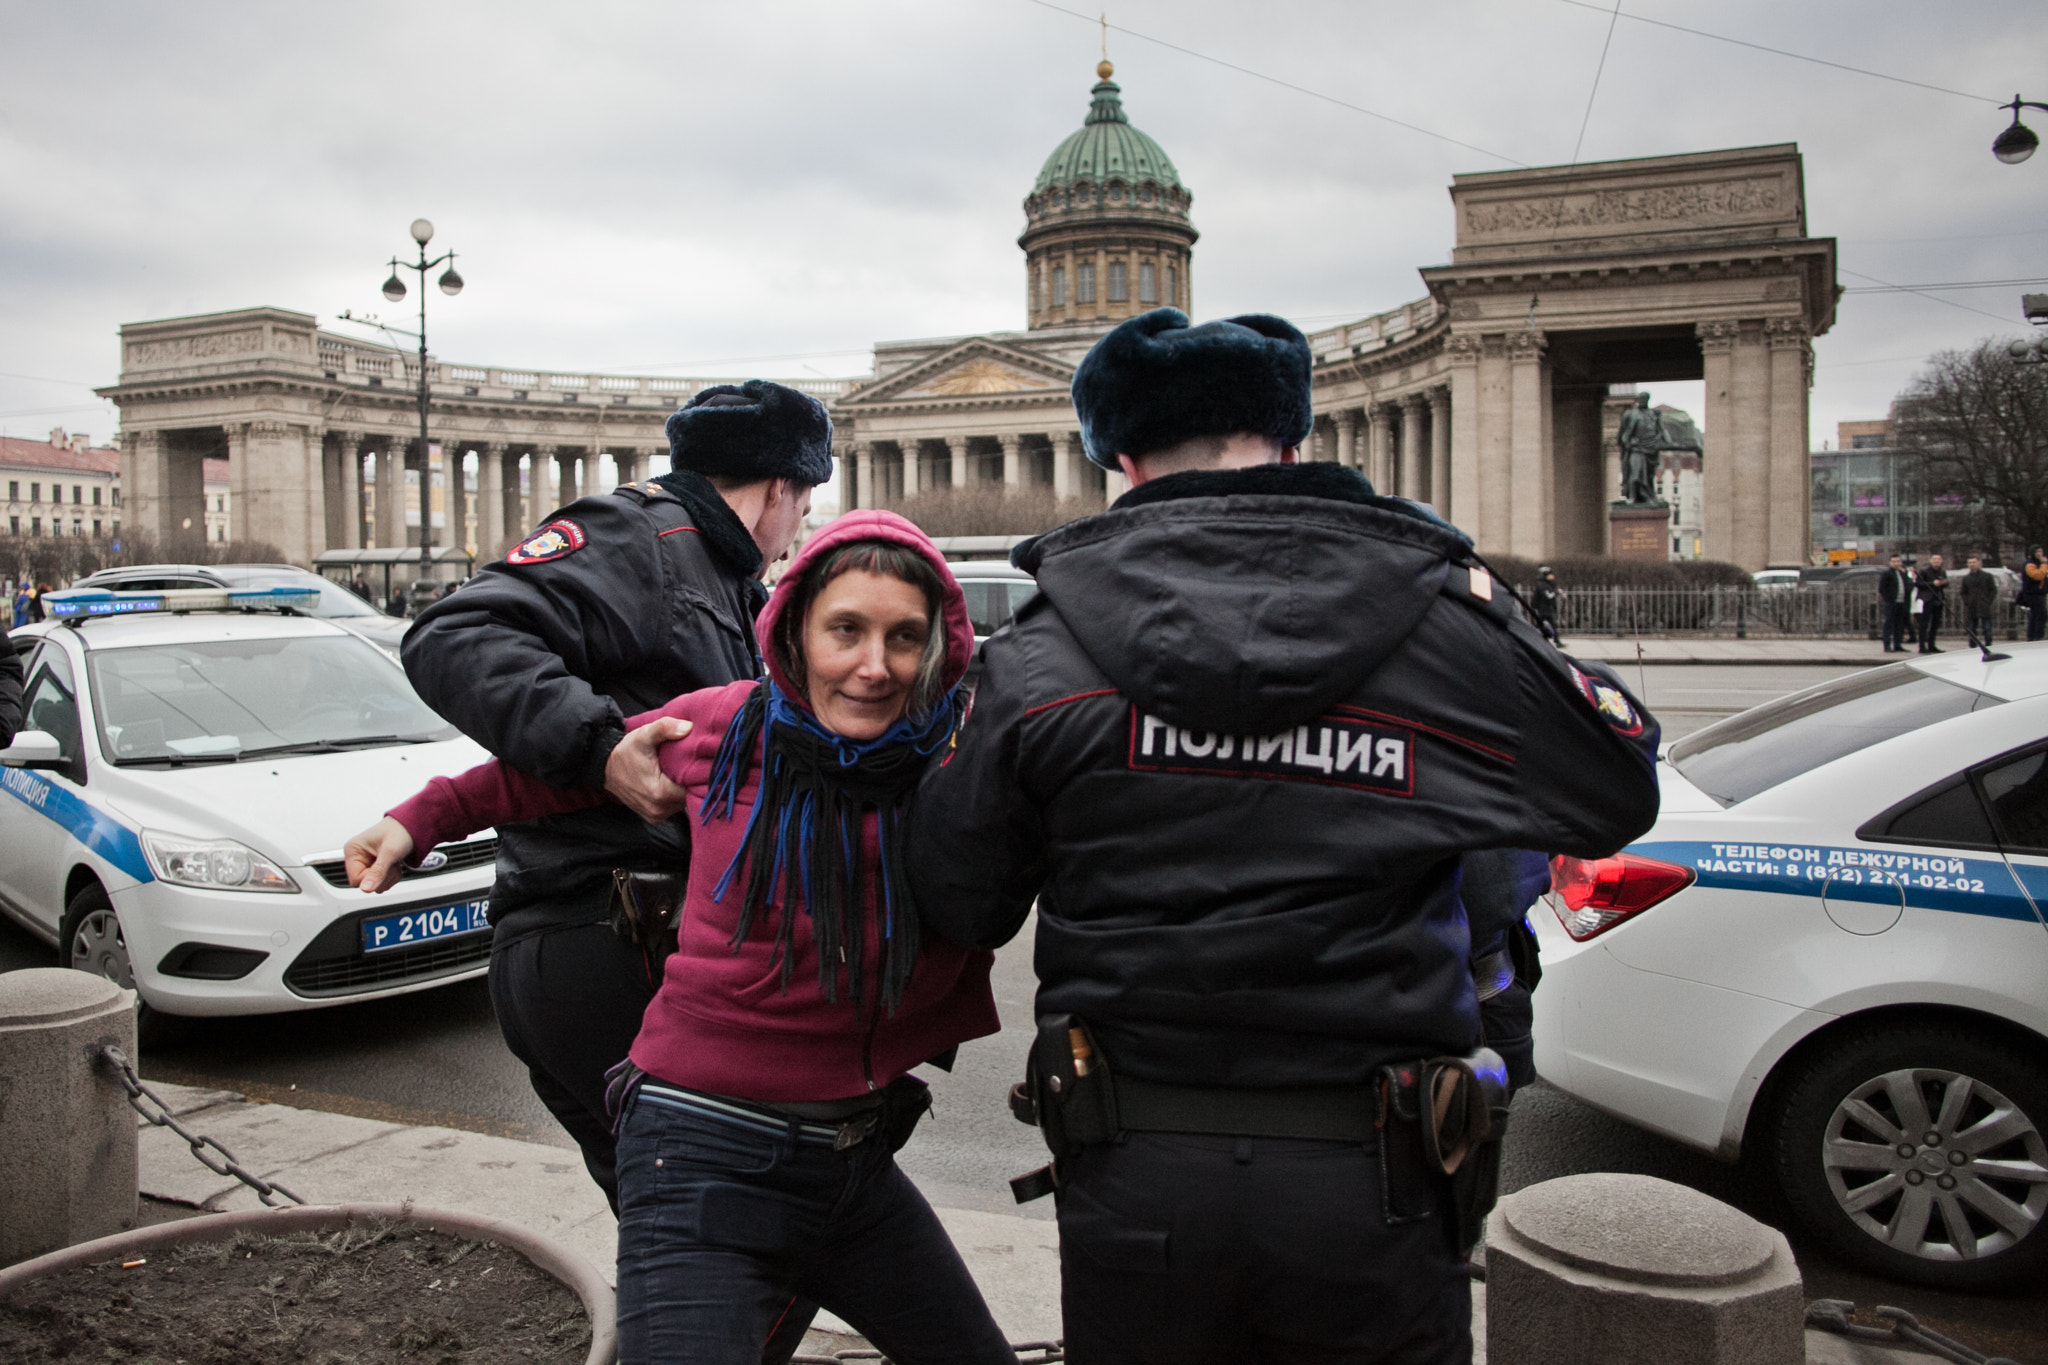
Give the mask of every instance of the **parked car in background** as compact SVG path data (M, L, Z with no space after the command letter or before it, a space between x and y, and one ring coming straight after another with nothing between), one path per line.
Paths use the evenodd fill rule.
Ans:
M124 591L150 591L184 588L316 588L320 596L306 614L338 623L396 656L408 621L388 616L343 586L311 572L288 565L264 564L222 564L210 565L162 564L126 566L103 570L76 580L72 588Z
M1767 590L1784 590L1798 587L1802 577L1802 570L1795 568L1769 568L1755 572L1752 576L1752 580L1756 587Z
M966 676L970 692L978 679L981 665L980 648L987 638L1007 624L1038 591L1031 575L1002 561L960 561L948 565L962 588L975 633L976 651Z
M1670 745L1659 764L1662 809L1650 832L1610 859L1553 861L1555 890L1530 918L1542 947L1545 986L1535 995L1537 1067L1549 1082L1618 1117L1730 1160L1751 1149L1811 1232L1846 1260L1897 1278L1968 1290L2037 1282L2048 1268L2048 645L2017 645L1998 663L1960 652L1860 671L1729 718Z
M271 1013L395 994L481 974L489 958L488 904L497 840L491 831L433 852L388 901L349 888L340 853L348 836L432 777L459 773L487 756L419 700L395 659L336 622L309 617L311 586L263 590L185 589L115 593L82 588L51 594L51 619L13 632L6 644L25 657L25 726L0 756L0 911L58 949L61 961L138 991L145 1047L161 1039L177 1017Z

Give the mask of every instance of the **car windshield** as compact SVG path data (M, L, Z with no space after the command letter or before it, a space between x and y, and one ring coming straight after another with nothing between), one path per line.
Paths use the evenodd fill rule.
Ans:
M1034 582L1019 580L975 580L962 576L960 583L976 636L987 636L1002 628L1038 592Z
M2000 703L1999 699L1904 666L1871 669L1758 707L1708 727L1670 746L1668 761L1693 784L1725 808L1839 758L1929 725Z
M93 701L104 753L117 764L224 762L263 754L314 752L448 738L455 732L418 698L401 672L371 646L353 637L286 637L93 650L88 656Z

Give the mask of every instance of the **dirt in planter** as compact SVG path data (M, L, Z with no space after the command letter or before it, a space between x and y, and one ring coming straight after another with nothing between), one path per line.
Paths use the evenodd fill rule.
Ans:
M305 1362L316 1365L469 1365L473 1362L582 1362L592 1337L584 1307L572 1291L512 1249L401 1224L369 1224L335 1233L270 1236L245 1233L227 1241L146 1252L146 1264L125 1268L118 1259L44 1278L0 1301L0 1362L118 1362L129 1365L244 1365L254 1362Z

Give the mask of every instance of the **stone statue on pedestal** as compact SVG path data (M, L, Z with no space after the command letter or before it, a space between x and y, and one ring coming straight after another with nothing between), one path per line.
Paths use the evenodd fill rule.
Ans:
M1680 420L1681 431L1674 433L1666 430L1659 414L1650 408L1650 394L1643 392L1636 395L1635 405L1622 414L1617 435L1621 459L1622 486L1620 503L1635 507L1663 507L1667 505L1656 493L1656 478L1660 454L1667 450L1701 450L1701 445L1689 422Z

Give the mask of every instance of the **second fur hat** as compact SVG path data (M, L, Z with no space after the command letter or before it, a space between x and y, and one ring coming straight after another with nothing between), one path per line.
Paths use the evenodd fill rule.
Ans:
M666 421L673 468L709 476L748 480L787 478L815 487L831 477L831 424L824 405L805 393L770 381L750 380L738 385L726 384L705 388Z
M1312 426L1310 350L1304 334L1281 317L1253 314L1191 326L1185 313L1162 307L1126 321L1098 341L1077 368L1071 389L1088 458L1106 470L1116 470L1118 453L1138 457L1201 436L1253 433L1293 447L1305 439Z

